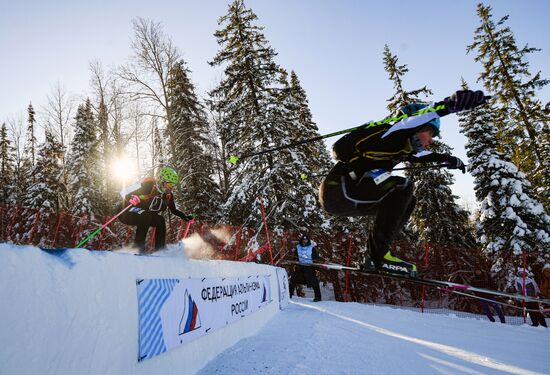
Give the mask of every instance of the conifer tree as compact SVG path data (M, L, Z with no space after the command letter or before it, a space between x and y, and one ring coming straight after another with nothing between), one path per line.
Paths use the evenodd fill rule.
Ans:
M35 126L36 122L35 117L35 113L32 104L29 104L27 112L28 116L27 121L27 129L25 135L25 143L22 156L20 170L19 168L16 188L18 200L24 206L28 206L30 203L26 194L25 188L35 183L37 179L31 174L35 164L36 148L37 143Z
M512 162L509 145L502 145L498 137L498 127L495 120L499 115L493 105L485 105L459 115L459 119L462 130L468 140L466 147L469 160L469 169L474 179L474 187L477 200L481 203L480 214L477 230L486 255L493 265L492 269L502 280L506 280L509 286L514 274L513 255L520 256L523 251L534 251L539 256L532 265L541 265L544 261L544 255L548 253L550 241L550 218L539 201L534 198L531 186L525 177Z
M219 132L224 137L221 141L231 154L241 154L283 143L282 137L288 136L288 130L282 122L283 115L277 103L282 77L282 70L274 61L276 53L269 45L262 32L262 28L254 24L258 17L251 10L246 8L242 0L236 0L229 6L228 13L219 19L220 30L216 31L215 35L221 48L212 61L211 66L225 66L225 74L223 79L210 95L217 98L215 110L224 114L225 122ZM270 179L281 167L281 157L282 153L255 158L242 163L235 168L231 177L231 186L228 198L223 208L229 222L240 224L250 219L253 224L261 222L259 200L260 196L270 196L274 203L266 202L272 208L278 200L275 196L282 194L267 187L274 182Z
M386 43L383 54L384 69L388 72L389 78L393 82L395 93L392 97L387 100L388 102L387 108L391 114L400 114L400 109L407 104L412 103L425 102L419 98L422 96L426 96L433 94L432 91L425 86L421 88L410 91L406 91L403 86L403 77L410 70L406 64L402 65L398 65L399 60L395 54L394 56Z
M220 18L219 24L224 27L215 33L221 48L210 64L225 67L225 76L218 86L210 93L216 112L224 115L217 132L222 136L220 143L229 154L237 155L287 144L306 137L318 135L318 129L311 119L306 98L295 73L288 84L288 75L275 61L276 52L269 45L262 32L263 28L255 25L257 17L241 0L236 0L229 7L228 14ZM223 207L230 222L249 225L261 225L260 202L262 197L270 229L316 230L327 221L317 202L317 181L301 181L301 176L327 170L329 166L328 158L321 142L278 151L242 161L232 171L228 198Z
M14 172L14 162L13 147L8 136L6 123L3 123L0 129L0 203L5 204L13 204L15 199L14 194L14 181L15 177Z
M50 236L50 223L55 222L55 218L61 208L60 197L64 188L61 181L61 177L63 173L62 164L64 149L51 132L46 131L45 138L45 142L38 148L36 163L32 172L36 182L27 189L25 199L28 204L26 210L30 215L24 215L26 221L24 224L24 233L23 238L24 242L29 241L43 245Z
M318 186L321 180L318 176L328 172L332 163L323 141L306 143L284 152L280 156L284 161L276 177L280 182L280 186L274 185L274 188L285 193L277 199L284 201L274 214L283 220L282 226L289 229L314 230L319 232L331 229L330 221L318 203ZM296 140L319 135L318 127L313 121L305 90L302 87L296 73L292 71L290 77L290 81L279 93L278 103L281 126L287 133L285 140ZM286 71L282 77L286 82ZM290 222L291 226L284 224Z
M479 3L476 10L482 24L475 30L473 43L467 47L468 53L475 50L479 53L474 60L483 63L483 70L479 77L487 89L495 95L499 103L494 109L502 120L495 123L498 128L497 134L503 147L512 152L512 160L528 177L533 184L534 191L548 209L550 201L548 190L550 183L550 152L548 148L550 135L550 103L543 104L535 94L546 86L550 81L541 77L541 72L531 73L528 59L530 54L540 50L529 46L518 48L514 34L506 23L509 16L504 16L495 24L492 19L492 7Z
M26 136L26 140L25 151L29 160L30 160L31 166L35 166L36 144L37 144L35 124L36 124L35 112L31 102L27 108L28 118L28 124Z
M99 189L100 184L99 159L97 153L97 132L92 112L90 100L86 100L86 104L79 105L75 119L75 132L71 145L71 149L67 163L67 168L69 175L68 190L70 195L71 203L69 210L76 216L85 216L90 215L90 220L95 220L97 216L102 215L101 208L105 206L102 202L103 198Z
M411 221L413 228L419 233L422 240L439 244L460 247L473 247L476 243L473 233L473 229L469 222L468 213L456 204L457 196L453 195L451 189L454 179L448 171L435 168L415 171L414 175L415 185L415 193L417 200L416 206ZM430 151L446 154L451 154L451 148L442 142L436 141L430 146Z
M174 143L170 148L175 153L170 155L170 165L178 171L181 178L180 182L181 192L177 197L179 205L184 212L200 214L202 220L211 220L215 219L220 202L219 188L212 178L214 174L213 169L214 165L212 154L214 144L208 137L209 130L206 115L202 106L199 101L194 88L188 77L188 70L181 59L172 69L169 84L170 94L169 99L171 110L171 124L169 140Z

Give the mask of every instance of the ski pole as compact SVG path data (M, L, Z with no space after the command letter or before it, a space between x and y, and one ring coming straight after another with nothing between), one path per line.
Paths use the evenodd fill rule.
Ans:
M397 122L403 119L412 117L431 112L441 111L446 109L446 103L440 103L435 107L429 107L420 109L420 110L409 115L405 114L395 117L391 117L375 122L368 122L359 126L319 136L276 147L255 152L239 156L231 155L228 160L230 164L235 164L240 160L288 148L291 148L299 145L316 141L351 132L358 129L377 126L394 122Z
M107 222L87 237L79 243L76 247L76 248L80 248L82 246L89 240L102 230L105 228L112 222L116 219L123 213L133 206L130 204L112 218Z
M427 166L407 167L395 168L390 171L405 170L420 170L431 169L447 167L449 166L446 164L438 164L436 165ZM300 178L304 181L311 177L323 177L328 175L328 173L321 173L323 174L310 175L302 174L301 173ZM466 164L465 167L467 167Z

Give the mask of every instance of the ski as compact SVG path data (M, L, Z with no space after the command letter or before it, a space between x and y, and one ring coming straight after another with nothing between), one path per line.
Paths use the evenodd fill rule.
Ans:
M380 271L375 269L363 270L356 267L352 267L334 263L302 263L294 261L285 261L286 263L291 264L314 267L331 270L349 271L358 274L370 276L378 276L411 282L417 284L435 287L443 291L451 292L471 296L478 299L484 299L476 294L485 294L528 302L538 302L543 304L550 305L550 300L540 299L533 297L481 288L475 287L469 285L440 280L436 280L397 274Z

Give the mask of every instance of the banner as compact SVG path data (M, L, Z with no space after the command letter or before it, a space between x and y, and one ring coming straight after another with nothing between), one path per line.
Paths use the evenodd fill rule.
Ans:
M289 303L289 296L288 277L286 269L278 267L276 271L278 283L279 299L279 307L282 311Z
M139 361L151 358L164 352L187 343L212 331L234 322L258 310L271 302L270 276L256 275L248 277L228 278L168 279L137 279L137 286L139 317Z

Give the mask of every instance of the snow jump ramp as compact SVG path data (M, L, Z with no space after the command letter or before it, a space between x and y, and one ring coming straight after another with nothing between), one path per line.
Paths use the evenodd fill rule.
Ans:
M0 310L0 374L194 374L217 355L243 338L256 334L278 311L288 304L288 280L286 271L281 268L244 262L187 260L183 255L136 256L132 254L76 249L62 249L46 251L34 247L0 244L0 296L2 303Z

